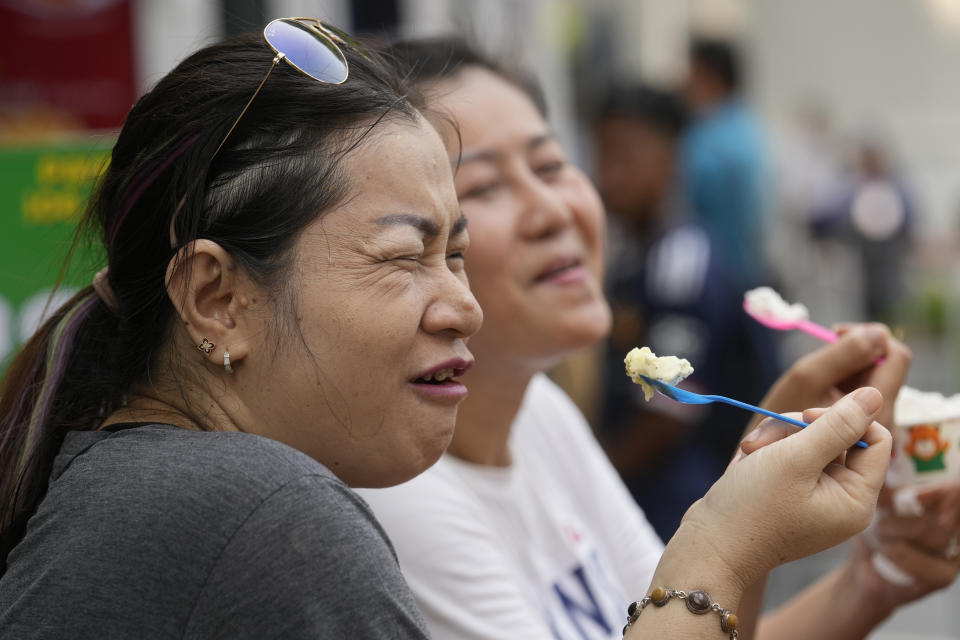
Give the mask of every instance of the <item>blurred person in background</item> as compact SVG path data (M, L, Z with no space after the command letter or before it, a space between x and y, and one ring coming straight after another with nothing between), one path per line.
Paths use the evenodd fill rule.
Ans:
M896 307L902 302L906 287L906 265L917 214L913 199L904 178L895 165L890 148L879 135L860 136L854 143L852 165L843 177L834 195L815 216L814 233L817 238L836 238L850 245L858 256L863 285L863 311L868 319L882 321L896 319Z
M601 434L613 462L659 535L667 539L676 529L686 509L722 474L743 432L743 413L728 405L682 405L660 396L647 403L640 388L623 375L623 355L635 345L648 345L656 353L673 354L696 363L694 374L686 381L691 390L758 401L777 376L777 345L770 331L756 324L742 309L743 291L715 242L690 212L678 186L677 158L687 116L676 96L639 84L623 84L609 89L594 114L596 184L610 214L607 291L613 314L613 327L607 346Z
M796 242L795 232L800 232L802 237L809 235L817 221L817 216L824 213L828 202L835 197L840 186L842 167L839 146L830 111L826 105L813 99L798 104L774 142L777 204L783 211L785 222L793 223L791 240Z
M738 52L730 42L695 37L689 47L689 73L683 91L693 121L683 141L681 164L683 189L691 214L702 223L708 235L713 239L737 286L744 290L765 282L769 276L764 254L765 207L769 180L764 137L759 123L742 98L743 73Z
M452 444L436 465L416 479L393 488L362 492L394 542L401 565L435 639L619 639L622 606L663 579L655 570L662 545L599 446L586 421L569 397L543 374L546 369L605 337L611 321L602 293L604 219L602 205L590 182L570 161L546 121L542 95L528 78L504 70L457 40L441 40L396 44L391 52L426 91L427 107L445 135L461 208L471 221L471 254L466 266L473 290L484 309L484 327L469 343L478 363L465 378L471 390L460 411ZM879 580L864 557L855 556L764 621L760 637L778 640L862 637L900 604L951 581L958 567L939 556L921 564L912 548L897 558L904 571L920 573L913 591L893 592ZM878 420L889 423L891 406L908 368L909 352L879 327L863 326L811 355L780 379L765 401L780 408L811 400L816 407L835 403L839 390L862 384L876 385L888 400ZM750 637L759 609L762 578L753 583L740 601L743 639ZM711 502L709 495L694 505L667 550L684 537L703 506ZM769 441L769 426L741 446L746 453ZM697 636L683 636L669 629L657 637L723 637L715 623ZM692 565L714 556L712 540ZM767 514L757 512L759 529L768 532ZM707 566L694 579L711 580ZM710 493L725 485L721 478Z

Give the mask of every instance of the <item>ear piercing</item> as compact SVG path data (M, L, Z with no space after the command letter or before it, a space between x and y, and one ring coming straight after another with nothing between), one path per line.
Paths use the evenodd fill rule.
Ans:
M206 338L203 338L201 343L196 348L208 356L213 351L216 346L217 345ZM233 373L233 369L231 363L229 351L225 349L223 356L223 367L227 373Z

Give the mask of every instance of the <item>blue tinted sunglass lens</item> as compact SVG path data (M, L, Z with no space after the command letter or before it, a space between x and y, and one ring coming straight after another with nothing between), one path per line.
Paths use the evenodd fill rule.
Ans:
M298 22L285 20L275 20L268 24L264 32L265 39L275 50L285 55L287 61L306 74L322 82L337 84L344 82L348 75L347 63L342 53L332 41Z

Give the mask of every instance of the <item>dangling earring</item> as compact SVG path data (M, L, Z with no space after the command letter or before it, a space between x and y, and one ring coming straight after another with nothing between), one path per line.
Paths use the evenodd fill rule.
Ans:
M223 364L224 368L227 373L233 373L233 370L231 366L229 352L225 350L223 357Z

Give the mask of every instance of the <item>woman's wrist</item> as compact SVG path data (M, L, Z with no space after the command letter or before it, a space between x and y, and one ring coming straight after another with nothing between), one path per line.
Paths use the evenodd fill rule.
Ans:
M855 550L843 566L836 571L834 591L837 595L837 599L845 602L850 614L874 627L890 616L900 603L890 596L889 585L884 583L884 579L876 573L872 566L865 566L872 563L873 550L868 549Z
M729 609L736 609L746 587L754 581L721 555L711 536L702 527L685 520L667 545L655 572L650 589L660 586L685 591L700 589L708 592L713 599Z
M739 640L740 620L734 611L726 608L720 603L714 600L705 590L695 589L687 591L668 587L654 587L646 597L634 602L628 608L628 621L622 632L625 638L629 635L631 629L638 621L646 608L656 609L664 607L672 600L676 599L682 601L688 611L698 617L707 616L701 621L687 620L685 626L688 632L701 633L707 631L711 614L717 614L718 629L731 640ZM662 628L667 621L662 619L654 622ZM675 609L667 615L675 616L679 611ZM708 622L705 629L703 622Z
M625 639L659 637L669 637L675 640L700 640L711 637L722 638L737 638L739 622L736 615L745 585L743 580L729 564L718 555L705 530L686 520L668 543L647 592L633 596L638 600L625 614L627 625L625 629Z

